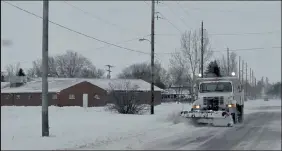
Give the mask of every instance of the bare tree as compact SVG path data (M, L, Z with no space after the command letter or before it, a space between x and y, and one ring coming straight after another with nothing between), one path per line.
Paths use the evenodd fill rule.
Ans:
M80 77L85 78L100 78L104 76L105 71L101 69L96 69L96 67L94 66L86 68L84 68L82 69Z
M79 77L81 74L82 69L86 68L90 68L89 64L90 65L92 65L92 64L89 59L81 55L76 52L68 50L65 54L57 56L56 55L57 65L57 69L60 75L61 75L64 77L74 78L75 77Z
M29 69L27 73L28 73L28 76L33 77L41 77L42 75L42 60L40 59L38 59L32 62L32 68ZM49 56L48 59L48 67L49 67L48 71L48 75L51 77L58 77L60 76L57 70L57 61L55 57L51 56Z
M48 72L48 76L53 77L80 78L100 78L104 76L104 71L95 67L89 59L73 51L68 51L64 54L63 54L55 56L50 56L48 59L48 65L49 69ZM28 75L31 77L41 77L42 73L42 61L43 60L39 59L35 61L33 61L33 66L32 68L28 70Z
M231 72L235 72L236 76L238 73L238 66L237 68L238 63L237 58L237 54L235 52L231 52L230 56L229 57L230 62L229 65L229 71ZM228 72L228 65L227 60L224 54L222 57L222 58L217 60L217 61L219 64L221 71L221 75L223 76L227 76L231 74L229 73Z
M15 63L17 64L10 64L6 66L6 70L8 79L11 77L16 76L20 68L20 63Z
M134 64L122 70L122 72L117 76L120 78L126 78L128 79L133 78L142 79L148 82L151 82L151 67L149 63L143 62L144 63L140 63ZM163 68L162 67L160 63L156 62L155 65L155 85L161 88L165 88L166 85L164 84L168 84L167 77L168 79L168 76L166 70Z
M138 98L138 90L139 86L137 85L133 85L128 81L124 80L123 82L119 82L111 83L109 84L110 88L110 96L113 104L108 106L110 110L115 111L122 114L140 114L147 110L147 105L143 104L142 103Z
M178 69L179 72L181 70L186 72L183 73L190 85L190 93L192 96L193 101L194 99L194 88L193 88L196 83L197 76L195 75L198 73L200 65L201 59L201 42L200 44L201 38L201 33L196 30L194 32L190 31L183 33L180 40L181 44L181 48L172 55L171 62L171 66ZM204 66L206 66L207 62L210 58L212 54L212 53L207 32L205 29L204 36L204 41L203 45L204 47L203 54L204 58L203 63L204 61Z

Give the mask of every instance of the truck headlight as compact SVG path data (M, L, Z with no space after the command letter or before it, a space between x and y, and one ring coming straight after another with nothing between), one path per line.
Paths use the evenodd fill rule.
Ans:
M236 107L236 104L228 104L227 106L230 108L235 107Z
M193 105L194 110L195 109L199 109L200 107L200 105Z

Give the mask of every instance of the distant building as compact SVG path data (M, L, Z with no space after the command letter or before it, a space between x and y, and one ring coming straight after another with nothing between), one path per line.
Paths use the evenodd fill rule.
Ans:
M140 100L140 102L145 104L149 104L151 100L150 89L150 84L142 80L136 79L126 79L128 80L120 79L90 79L68 78L48 78L49 100L49 105L60 106L85 106L85 105L90 107L95 106L103 106L114 101L112 96L109 95L111 90L112 90L120 94L126 90L116 87L110 87L110 85L121 84L125 81L130 82L130 84L138 86L138 94L136 99ZM36 79L33 81L27 82L21 85L16 85L12 86L8 83L3 84L3 88L1 82L1 106L9 106L13 105L18 106L40 106L42 101L41 99L42 87L42 83L41 79ZM161 93L162 89L155 87L155 105L161 104Z
M162 92L162 102L174 102L178 101L183 102L189 102L191 98L189 88L190 90L190 87L186 85L187 86L180 86L175 85L171 86L171 87L167 89Z

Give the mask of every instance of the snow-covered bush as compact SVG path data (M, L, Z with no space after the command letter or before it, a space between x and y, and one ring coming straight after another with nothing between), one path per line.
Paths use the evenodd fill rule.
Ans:
M136 85L131 85L130 82L126 81L125 81L121 83L110 83L110 87L111 89L109 93L110 98L111 102L111 105L108 105L107 108L112 111L117 111L118 113L125 114L141 114L145 112L148 108L148 106L142 103L138 98L138 86Z

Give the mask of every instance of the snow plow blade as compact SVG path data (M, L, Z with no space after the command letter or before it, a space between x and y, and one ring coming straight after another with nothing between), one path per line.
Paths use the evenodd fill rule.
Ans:
M183 111L179 114L181 114L181 116L186 118L192 120L194 124L210 124L214 126L224 126L231 127L234 125L232 117L228 112L224 111Z

